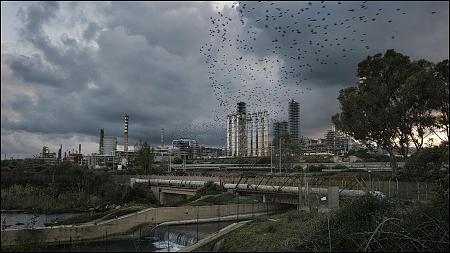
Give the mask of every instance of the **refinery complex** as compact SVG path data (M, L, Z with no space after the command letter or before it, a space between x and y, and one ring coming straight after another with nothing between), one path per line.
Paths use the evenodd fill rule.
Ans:
M322 155L335 156L344 155L351 149L353 144L351 138L335 130L333 126L324 133L324 138L316 139L303 136L301 131L300 110L300 103L292 99L288 102L288 120L274 121L270 130L270 116L267 110L251 112L247 111L247 105L244 101L237 103L236 112L226 116L226 147L212 147L200 144L196 139L184 138L171 140L169 145L165 145L164 136L164 128L160 128L160 144L151 146L154 156L154 163L169 162L177 160L197 160L239 158L249 158L253 157L260 158L268 157L275 153L287 143L296 144L302 155ZM69 161L95 168L107 168L120 170L135 166L138 146L129 146L129 115L125 113L123 117L123 149L118 149L119 137L110 135L103 127L99 131L98 152L83 155L81 144L78 144L78 150L73 149L64 152L61 144L57 152L50 152L49 147L44 146L39 156L33 159L41 159L47 163L53 164L62 161Z

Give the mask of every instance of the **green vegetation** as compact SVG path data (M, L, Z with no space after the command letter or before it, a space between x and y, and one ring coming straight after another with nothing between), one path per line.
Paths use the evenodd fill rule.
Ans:
M388 201L370 197L356 199L338 210L327 214L301 211L292 211L274 216L269 220L255 222L229 234L224 239L218 246L218 251L274 251L278 252L293 251L398 251L449 251L448 190L447 197L438 198L434 204L415 207L396 205Z
M218 185L216 184L212 181L207 181L203 186L196 191L196 195L189 199L189 201L194 201L202 197L202 196L213 195L222 193L222 188Z
M388 199L381 199L371 196L356 199L343 205L340 209L326 214L322 213L292 211L274 216L268 220L255 222L227 235L222 242L217 245L219 251L335 251L430 251L449 252L449 200L448 147L445 143L439 147L425 149L414 154L406 163L404 171L401 171L403 177L434 181L431 196L431 201L414 205L393 202Z
M348 156L352 155L357 157L363 162L389 162L390 160L389 156L378 154L372 154L366 149L361 149L359 150L351 150L348 152ZM401 161L401 159L398 159L398 161Z
M306 168L306 171L309 172L323 172L321 171L328 168L328 167L324 165L320 164L318 165L311 165Z
M141 167L144 171L144 174L152 174L152 165L154 160L155 154L154 156L153 150L147 142L139 142L137 145L137 165Z
M49 213L56 212L64 212L85 211L89 209L100 210L104 210L106 206L117 205L121 205L128 203L156 204L157 202L151 191L143 186L137 185L133 188L127 185L120 185L115 183L111 178L111 174L104 171L90 170L86 167L69 162L65 162L52 166L43 166L17 167L25 164L15 161L2 161L1 178L1 208L4 210L23 210L33 212Z
M449 130L449 114L448 59L436 64L423 60L411 61L409 57L396 52L392 49L386 51L385 55L379 54L368 57L358 64L358 76L361 80L357 87L351 87L341 90L338 98L343 112L333 115L332 120L338 129L350 135L355 139L370 146L375 145L389 152L391 165L395 175L397 166L396 152L407 159L408 153L408 147L412 143L419 152L423 147L425 137L430 133L446 132L446 137L438 137L448 142Z
M413 154L406 162L404 168L400 172L400 178L405 179L411 180L428 181L434 181L447 175L448 175L449 151L446 142L438 147L426 148Z
M200 196L215 194L220 193L222 192L222 188L218 185L213 182L215 181L207 181L202 187L198 189L195 196L198 197L202 197Z
M333 165L332 169L347 170L348 168L348 167L342 164L338 164L334 166Z
M309 163L332 163L333 161L333 157L327 156L323 156L316 155L312 156L303 156L302 159L304 162Z

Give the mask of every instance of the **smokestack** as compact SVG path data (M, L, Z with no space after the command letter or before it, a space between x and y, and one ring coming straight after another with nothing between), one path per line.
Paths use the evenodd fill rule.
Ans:
M60 147L58 151L58 161L61 161L62 157L61 158L62 154L62 144L60 144Z
M81 154L81 144L79 144L79 154Z
M160 133L160 139L161 147L165 146L164 145L164 128L161 128Z
M124 151L128 151L128 116L129 115L125 114L124 121Z
M104 140L104 129L101 129L100 132L100 137L99 150L99 154L101 155L103 154Z

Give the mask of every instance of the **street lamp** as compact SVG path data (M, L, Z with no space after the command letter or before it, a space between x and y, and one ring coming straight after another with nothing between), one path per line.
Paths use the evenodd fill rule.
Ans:
M369 177L370 190L372 190L372 185L371 176L371 172L373 171L369 170L368 169Z

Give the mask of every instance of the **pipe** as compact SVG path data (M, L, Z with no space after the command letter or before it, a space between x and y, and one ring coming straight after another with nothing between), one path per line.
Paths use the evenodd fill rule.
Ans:
M298 187L284 186L286 187L281 188L281 186L261 185L257 186L252 184L238 184L240 185L232 184L225 184L224 187L226 189L239 189L259 191L274 192L280 191L286 193L298 193ZM362 190L341 190L339 195L345 197L353 197L357 196L358 197L363 196L367 193ZM321 194L326 195L328 192L328 188L308 188L309 191L314 194ZM377 191L370 191L371 194L377 196L384 198L384 193ZM306 187L301 187L302 192L306 191Z
M286 186L281 188L281 186L263 185L258 186L253 184L224 184L224 189L233 189L250 190L259 191L274 192L293 193L297 194L299 190L299 187ZM147 183L150 185L157 185L180 186L184 187L188 186L195 187L201 187L207 182L203 181L175 180L155 179L143 179L131 178L131 187L135 183ZM366 195L366 192L362 190L344 190L340 190L339 196L346 197L360 197ZM308 187L308 191L314 194L319 194L326 195L328 192L328 188L312 188ZM383 193L379 191L369 191L370 194L383 198L385 197ZM306 187L301 187L301 191L306 191ZM221 184L218 182L213 182L217 185Z

